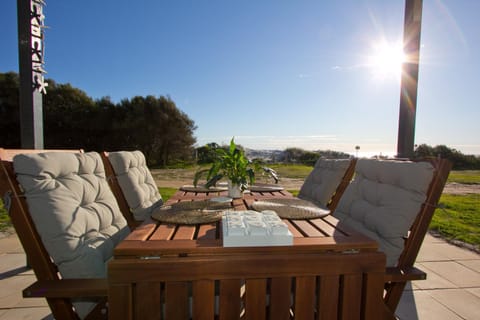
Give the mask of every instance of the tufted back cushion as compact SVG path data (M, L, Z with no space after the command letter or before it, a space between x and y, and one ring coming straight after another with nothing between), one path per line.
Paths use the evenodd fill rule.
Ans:
M380 249L387 255L387 266L395 266L404 246L404 239L426 199L427 192L434 173L434 168L429 162L387 161L368 159L358 159L356 166L355 178L344 193L333 215L347 225L378 241Z
M106 179L103 163L98 153L48 153L22 154L14 157L13 162L18 181L24 191L31 216L44 245L63 278L106 278L106 263L112 256L114 247L129 233L126 221L121 213L115 198L111 191ZM76 304L77 308L81 309L88 306ZM76 310L81 314L82 310Z
M140 221L150 216L155 208L162 205L163 201L156 184L147 166L145 157L142 152L138 151L129 152L125 151L111 152L108 157L112 166L120 186L127 202L134 216L135 220Z
M320 206L324 207L326 206L336 190L345 174L350 164L350 159L324 159L320 158L315 164L314 168L306 179L299 192L298 197L302 199L311 201Z

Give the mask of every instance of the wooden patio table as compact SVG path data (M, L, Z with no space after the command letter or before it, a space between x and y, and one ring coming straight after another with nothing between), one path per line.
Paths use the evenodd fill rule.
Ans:
M385 268L385 255L377 250L377 242L344 227L331 215L318 219L304 220L283 219L294 236L292 246L241 247L223 247L221 222L198 225L177 225L161 223L149 218L114 249L114 258L109 264L109 319L238 319L340 319L384 319L383 291ZM242 199L236 199L231 202L231 210L247 210L253 201L275 198L293 198L289 192L283 190L274 192L247 192ZM226 196L226 192L195 193L178 190L168 201L167 205L182 201L197 201L220 196Z

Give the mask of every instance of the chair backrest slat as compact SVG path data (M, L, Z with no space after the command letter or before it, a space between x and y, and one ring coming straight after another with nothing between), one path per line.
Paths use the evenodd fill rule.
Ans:
M352 179L355 172L355 167L357 160L358 159L354 158L350 160L350 163L341 181L337 187L335 191L335 192L330 200L327 204L327 208L332 212L335 210L344 192L350 183Z

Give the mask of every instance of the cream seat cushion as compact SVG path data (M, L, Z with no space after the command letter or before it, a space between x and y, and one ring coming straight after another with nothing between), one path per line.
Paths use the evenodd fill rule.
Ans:
M106 278L107 274L106 262L112 257L114 248L129 232L126 221L121 213L115 198L107 182L103 163L98 153L65 153L54 152L35 154L23 154L15 156L13 160L17 179L24 191L31 216L44 245L63 278ZM82 316L87 313L94 304L74 303L78 313Z
M333 215L347 225L376 240L379 244L379 249L387 255L387 266L395 266L404 246L404 239L426 199L427 192L434 173L434 168L429 162L392 161L386 161L370 159L358 159L356 166L355 177L344 193Z
M146 159L142 152L138 151L129 152L127 151L121 151L117 152L110 152L108 156L109 159L126 200L134 216L135 220L140 221L144 220L151 215L154 209L162 205L163 201L156 184L146 163Z
M324 159L320 158L317 161L313 169L302 186L298 196L299 198L310 201L321 207L326 207L345 174L351 160L347 159Z

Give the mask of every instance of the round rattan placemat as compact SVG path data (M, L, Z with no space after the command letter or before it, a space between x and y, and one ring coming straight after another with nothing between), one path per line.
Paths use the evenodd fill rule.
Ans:
M311 202L304 200L296 198L290 198L288 199L272 199L253 202L252 208L258 211L268 210L272 210L276 212L279 217L289 219L311 219L320 218L331 213L328 209L324 209L317 206Z
M224 211L231 208L230 203L210 201L206 200L204 201L186 201L160 207L152 213L152 218L162 222L174 224L184 224L189 225L211 223L221 220Z

